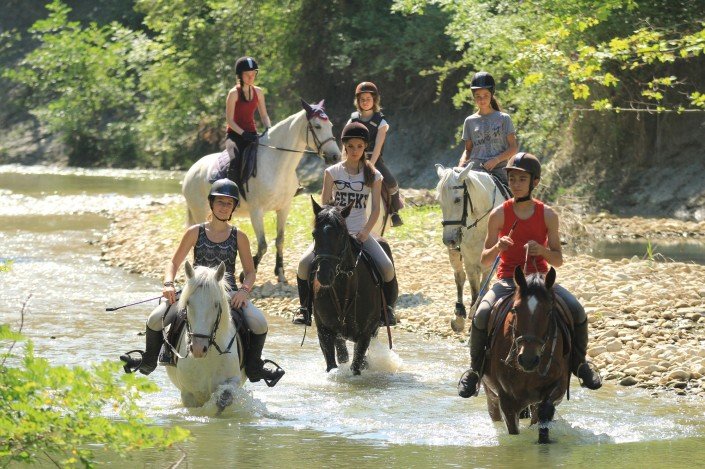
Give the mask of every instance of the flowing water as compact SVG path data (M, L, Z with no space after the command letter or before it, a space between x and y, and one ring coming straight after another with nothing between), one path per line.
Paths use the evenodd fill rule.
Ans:
M597 392L584 391L573 380L570 400L560 404L551 432L554 445L536 445L537 431L523 423L520 436L509 437L502 425L490 422L483 395L466 401L455 396L455 383L469 360L465 345L396 331L394 352L387 352L384 342L373 344L371 369L354 378L346 367L327 375L314 332L310 330L304 346L300 347L302 329L290 325L285 319L270 315L270 333L265 352L284 367L288 373L275 388L249 383L237 393L236 409L216 418L208 408L189 411L181 407L178 393L160 368L152 376L161 392L146 396L142 404L157 425L185 427L193 437L179 448L164 452L144 451L134 455L130 465L164 468L184 457L181 467L270 467L274 466L381 467L552 467L556 466L683 467L696 465L705 453L701 445L705 430L705 405L700 401L663 395L654 398L646 391L607 384ZM55 364L86 365L105 360L116 360L122 351L143 346L143 337L137 336L150 309L149 304L107 313L104 308L158 295L158 282L101 264L98 241L109 225L109 215L118 209L135 208L178 198L180 174L132 171L73 171L0 166L0 261L13 260L11 271L0 274L0 322L18 324L22 304L31 293L23 330L35 343L37 353ZM126 461L104 455L102 464L124 468Z

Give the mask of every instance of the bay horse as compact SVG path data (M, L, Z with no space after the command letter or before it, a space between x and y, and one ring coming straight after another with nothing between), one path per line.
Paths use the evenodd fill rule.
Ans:
M257 174L249 179L246 196L241 198L239 212L249 211L250 219L257 238L257 252L253 258L256 269L267 250L267 245L264 227L264 212L276 210L277 216L276 254L275 273L279 282L285 282L283 263L283 252L285 227L292 201L298 187L296 169L305 152L313 152L325 160L326 164L333 164L340 159L341 153L332 131L332 125L324 111L324 100L314 105L301 100L302 110L288 117L275 125L259 139L256 161ZM204 222L209 211L208 196L210 190L209 171L222 153L214 153L203 157L193 164L186 174L182 186L182 192L187 202L187 222L189 226Z
M467 278L471 291L472 306L476 304L479 295L481 282L484 282L490 273L490 269L481 265L480 258L486 236L489 215L494 208L501 205L505 199L491 176L487 172L473 171L471 164L464 168L446 168L439 164L436 165L439 182L436 188L438 200L442 211L443 243L447 247L450 263L454 273L457 295L454 318L451 322L452 329L460 333L464 328L467 315L463 300L464 285Z
M531 424L539 424L539 443L549 443L549 424L553 419L555 407L562 399L568 388L570 377L570 322L570 315L564 317L559 313L552 288L556 278L555 268L551 267L545 278L540 274L532 274L525 278L521 266L516 266L514 280L517 287L511 300L511 308L504 317L496 307L489 322L494 326L491 330L489 352L485 359L485 367L482 381L486 395L489 414L493 421L504 421L509 434L519 434L519 420L521 411L530 407Z
M178 358L176 365L166 367L169 378L180 391L183 405L187 407L199 407L204 405L216 390L223 385L235 388L241 387L246 380L243 357L243 345L230 314L230 303L226 285L224 280L225 264L221 262L217 270L202 266L194 268L186 260L185 269L187 281L179 300L179 310L186 309L186 324L175 346L175 354ZM219 412L232 403L233 398L232 391L226 387L217 399Z
M350 213L352 204L342 209L327 205L322 207L312 199L315 221L313 233L314 243L314 315L321 349L326 362L326 371L337 368L336 353L339 361L345 362L349 359L345 339L355 342L353 357L350 368L354 375L360 375L371 339L376 336L379 327L380 313L382 309L381 284L376 282L370 268L362 258L361 246L354 243L344 220Z

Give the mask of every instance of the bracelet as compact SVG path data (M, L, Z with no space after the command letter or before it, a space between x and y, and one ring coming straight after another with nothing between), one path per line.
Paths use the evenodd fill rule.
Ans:
M166 281L168 282L164 282L163 285L165 287L174 287L174 282L172 281Z
M251 291L251 287L248 286L244 284L242 284L240 288L242 290L249 294Z

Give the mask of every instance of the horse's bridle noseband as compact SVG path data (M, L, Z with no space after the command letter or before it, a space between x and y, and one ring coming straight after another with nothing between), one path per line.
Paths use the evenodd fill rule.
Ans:
M523 343L536 343L540 348L538 355L540 360L542 358L548 341L552 339L552 346L550 356L543 372L538 371L539 376L544 377L548 374L550 368L557 343L558 329L558 325L555 310L556 306L554 302L548 314L551 322L543 338L540 338L534 335L522 335L516 338L516 327L517 313L514 304L510 311L513 315L510 325L512 333L512 345L508 354L504 361L505 364L510 365L516 358L516 354Z
M330 141L336 141L335 137L332 135L328 138L322 141L318 137L316 134L310 119L309 118L307 125L306 144L310 149L309 138L309 134L311 135L316 146L316 154L322 158L323 146ZM316 116L314 115L312 118Z
M475 219L471 224L467 225L468 211L468 206L470 209L470 214L474 214L474 207L467 185L466 181L463 181L462 185L451 186L451 189L463 189L463 212L460 220L442 220L442 226L446 226L459 225L460 237L462 239L462 228L468 229L477 227L478 223L488 215L491 213L495 206L497 191L497 187L494 188L493 193L492 203L489 209L481 216Z

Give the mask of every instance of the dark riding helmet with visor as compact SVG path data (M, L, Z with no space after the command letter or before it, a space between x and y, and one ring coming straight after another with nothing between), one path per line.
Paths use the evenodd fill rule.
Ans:
M225 178L214 181L212 185L208 196L209 204L212 211L213 211L213 204L216 196L228 197L234 199L234 204L233 213L239 204L239 189L236 183L229 179ZM230 217L226 220L221 219L216 216L220 221L229 221L232 217L232 211Z
M374 83L365 81L358 84L355 90L355 96L364 93L370 93L374 96L379 95L378 89Z
M534 188L534 180L541 177L541 165L537 157L531 153L519 152L510 158L507 164L504 168L508 175L510 171L515 170L529 173L531 176L529 188L529 192L526 196L519 198L515 197L515 201L520 202L532 199L531 198L531 193Z
M258 71L258 65L254 58L248 56L244 56L237 59L235 66L235 71L237 76L241 77L242 73L246 71Z
M359 122L351 122L344 127L341 134L341 141L345 142L350 139L355 138L362 139L366 144L369 140L369 131L365 125Z
M472 79L471 84L471 90L482 89L488 89L492 95L494 95L495 89L495 81L491 74L484 71L480 71L475 74Z

